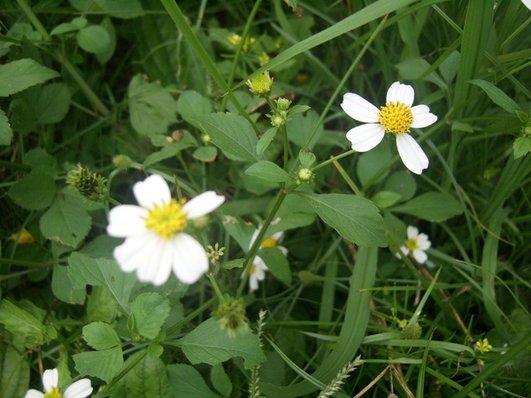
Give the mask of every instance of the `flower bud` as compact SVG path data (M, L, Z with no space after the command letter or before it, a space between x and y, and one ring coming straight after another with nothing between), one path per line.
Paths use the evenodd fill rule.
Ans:
M402 337L405 339L411 340L415 340L420 338L422 334L422 327L417 323L416 323L409 325L405 326L403 330L402 331Z
M268 72L265 72L250 79L246 83L252 93L259 96L266 96L271 90L273 83L273 79Z
M88 168L78 164L75 168L69 171L67 175L67 183L72 186L88 199L94 201L101 199L106 194L107 190L105 185L106 181L104 177L99 174L92 171Z
M119 169L126 169L132 166L133 162L128 156L124 155L115 155L112 160L115 167Z
M292 102L292 101L286 98L281 98L283 97L279 98L275 101L278 110L281 111L287 111L289 108Z
M307 168L300 168L297 174L298 180L299 181L302 183L311 181L314 175L311 169Z
M238 299L228 296L219 305L214 314L217 319L221 329L226 331L230 337L234 337L238 333L248 329L248 321L246 317L245 309L242 298Z

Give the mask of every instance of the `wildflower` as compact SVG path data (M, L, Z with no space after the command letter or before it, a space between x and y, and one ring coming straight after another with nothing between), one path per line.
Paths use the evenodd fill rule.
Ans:
M407 226L407 239L404 246L400 248L403 254L407 256L411 252L414 259L420 264L425 263L428 257L425 251L431 247L431 243L429 240L427 235L423 233L419 233L418 228L411 226Z
M25 228L22 228L19 232L12 234L10 237L11 240L15 241L16 244L21 245L26 244L30 244L34 242L34 238L32 234Z
M397 150L405 166L414 173L419 174L429 166L429 160L421 147L409 133L411 127L416 128L426 127L436 122L437 116L429 112L429 106L423 105L411 106L414 99L414 91L412 87L395 81L387 90L386 104L379 109L357 94L349 93L344 95L341 107L349 116L358 121L367 123L347 131L347 138L352 144L352 149L361 152L365 152L373 148L380 143L386 133L396 135Z
M266 65L270 60L270 56L265 52L262 52L258 59L259 61L259 65L262 66Z
M256 291L258 288L258 282L265 280L265 273L268 269L263 259L256 255L250 268L249 273L249 286L251 291ZM285 247L277 245L283 236L283 232L277 232L265 240L261 243L260 248L278 248L286 256L288 251ZM258 235L260 227L256 229L256 230L252 236L250 246L252 246Z
M143 282L150 282L156 285L161 285L167 280L172 270L181 283L194 284L208 269L208 260L205 250L194 238L183 232L187 225L189 219L195 219L213 211L223 203L225 198L212 191L205 192L186 203L172 199L169 187L163 178L158 175L151 175L143 181L135 184L133 191L140 206L130 205L122 205L114 207L109 214L108 234L115 237L126 238L125 242L114 249L114 257L124 272L137 271L138 279Z
M45 392L44 393L33 389L28 390L24 398L84 398L89 396L93 390L90 379L83 378L71 384L62 394L58 388L58 369L53 369L45 370L42 376L42 381Z
M487 338L483 338L485 339L480 339L477 341L476 342L474 346L475 350L478 351L482 354L484 354L491 351L493 347L489 342Z
M96 201L104 197L107 191L106 185L106 179L98 173L94 172L88 168L78 164L76 167L68 172L66 180L68 184L72 186L80 193L89 200Z
M271 78L269 72L265 72L258 75L249 80L248 79L246 83L252 93L259 96L264 96L268 94L271 90L273 83L273 78Z
M233 33L227 37L228 42L232 45L235 46L239 45L239 44L241 40L241 36L237 34Z

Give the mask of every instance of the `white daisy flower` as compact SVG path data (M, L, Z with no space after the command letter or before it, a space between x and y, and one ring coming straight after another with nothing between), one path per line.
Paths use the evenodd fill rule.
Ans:
M45 370L42 376L42 381L45 393L32 389L28 390L24 398L84 398L89 396L93 390L90 380L85 378L77 381L67 387L64 393L61 393L58 387L58 369L53 369Z
M189 219L195 219L213 211L225 201L224 196L218 195L213 191L207 191L187 202L182 201L178 202L171 197L170 190L165 180L160 175L153 175L134 185L133 192L140 206L130 205L119 205L110 210L107 234L115 237L126 238L125 242L114 249L114 257L124 272L136 271L139 281L160 285L167 281L172 270L180 281L187 284L195 283L208 269L208 258L202 245L189 235L183 232Z
M251 291L256 291L258 288L258 282L265 280L265 273L268 269L268 268L264 261L257 254L253 261L253 263L249 271L249 286ZM283 232L277 232L270 237L266 239L261 243L260 248L267 248L276 247L286 256L288 252L287 248L278 245L279 241L283 238ZM252 239L251 237L250 247L252 246L258 235L260 227L253 233Z
M381 142L386 132L396 135L397 150L405 166L414 173L419 174L428 167L429 161L425 153L412 136L408 134L411 128L419 128L426 127L436 122L437 116L429 112L429 107L425 105L412 106L414 98L414 91L412 87L395 81L388 89L385 106L378 108L357 94L349 93L344 95L341 107L349 116L358 121L367 123L349 130L346 134L347 138L352 144L352 149L359 152L366 152L373 148Z
M405 256L409 255L410 252L413 257L419 264L423 264L427 261L428 257L425 251L431 247L431 243L427 235L423 233L419 233L418 228L411 226L407 226L407 239L403 247L402 245L400 249Z

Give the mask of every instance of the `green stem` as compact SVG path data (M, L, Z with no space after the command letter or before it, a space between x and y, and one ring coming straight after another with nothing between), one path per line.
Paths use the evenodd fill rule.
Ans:
M278 194L275 202L272 209L270 211L250 249L246 256L240 284L237 293L237 297L240 297L247 282L246 278L249 274L250 269L253 261L261 244L266 232L274 218L278 210L286 197L288 193L285 186L282 187Z
M284 151L283 158L283 169L287 171L288 162L289 158L289 146L287 134L287 130L285 124L284 124L280 127L280 131L282 135L283 139L283 153Z
M325 166L338 160L353 154L357 152L354 150L350 150L348 151L343 153L339 155L331 157L327 160L324 161L312 168L312 171L315 171Z
M59 262L55 259L44 262L38 262L26 260L21 260L5 258L0 258L0 264L4 265L25 266L23 267L33 268L48 267L58 263Z
M179 330L183 326L202 313L206 310L213 304L215 300L214 298L211 298L208 300L199 307L177 322L166 330L166 335L171 336Z
M208 272L208 277L211 283L212 287L215 292L217 297L220 302L224 302L225 300L225 298L212 272Z
M336 168L347 184L354 193L358 196L362 197L364 196L362 193L344 169L337 160L333 159L333 163Z
M17 170L27 171L31 171L32 167L31 165L15 163L3 160L0 160L0 168L5 168Z

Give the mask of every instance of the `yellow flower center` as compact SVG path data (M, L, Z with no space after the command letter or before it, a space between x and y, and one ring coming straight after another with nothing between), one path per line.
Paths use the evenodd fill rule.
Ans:
M409 132L413 119L413 115L410 107L400 102L387 102L385 106L381 106L378 115L378 119L380 123L388 133L397 134Z
M185 229L187 223L187 219L183 208L184 200L178 203L173 198L170 203L153 208L149 213L145 221L146 228L151 229L160 236L166 239L170 239L177 233Z
M277 242L276 241L273 237L270 237L264 241L260 246L262 248L273 248L277 246Z
M57 387L52 387L51 391L48 392L44 394L43 398L62 398L62 394L60 392Z
M415 250L419 249L419 245L416 239L407 239L405 243L407 248L411 251L415 251Z

